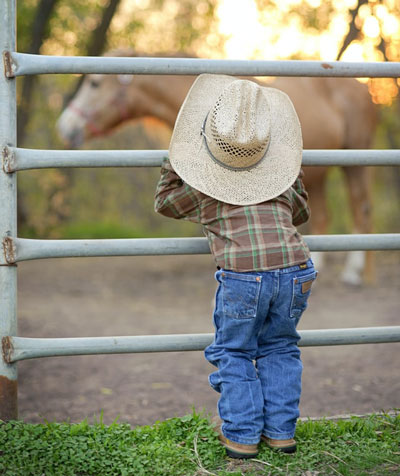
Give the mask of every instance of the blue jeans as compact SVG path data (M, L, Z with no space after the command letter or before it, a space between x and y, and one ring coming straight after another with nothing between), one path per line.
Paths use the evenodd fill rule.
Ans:
M269 271L240 273L224 270L218 270L215 276L219 283L214 313L215 341L205 349L206 359L219 369L209 376L210 385L221 394L218 404L219 415L223 421L222 432L229 439L240 444L257 444L262 434L272 439L288 439L293 437L299 412L302 366L299 349L297 344L300 337L296 330L299 319L306 308L311 286L317 275L311 259L304 265L296 266Z

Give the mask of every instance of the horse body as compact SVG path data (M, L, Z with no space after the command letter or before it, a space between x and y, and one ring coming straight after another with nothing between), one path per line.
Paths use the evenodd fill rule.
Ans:
M138 119L150 116L161 120L172 128L181 105L194 80L194 76L146 75L88 75L76 95L60 117L57 125L60 135L69 146L77 147L92 136L104 134L127 119ZM302 78L279 78L265 85L277 88L287 93L293 102L299 117L302 128L304 149L365 149L370 147L376 125L376 114L366 86L353 79L304 77ZM349 187L350 203L354 220L354 233L371 233L370 181L368 168L362 167L343 167ZM304 178L305 186L309 192L312 215L311 229L313 234L325 234L327 230L327 213L325 195L327 167L308 167ZM358 253L347 263L342 277L347 282L358 285L361 281L360 273L364 265L364 254ZM112 56L123 56L121 52Z

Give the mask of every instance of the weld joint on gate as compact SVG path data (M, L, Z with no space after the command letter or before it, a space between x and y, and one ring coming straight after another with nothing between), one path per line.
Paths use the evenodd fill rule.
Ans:
M2 151L2 155L3 169L5 173L12 173L16 171L16 159L15 152L7 146L5 146Z
M16 261L16 246L14 241L11 236L6 236L3 240L3 250L5 259L7 264L10 265L14 265Z
M16 65L13 59L10 51L3 51L3 55L4 73L6 77L6 78L10 79L15 78Z
M12 363L12 358L14 350L14 349L11 336L6 336L2 338L2 350L3 360L8 364Z

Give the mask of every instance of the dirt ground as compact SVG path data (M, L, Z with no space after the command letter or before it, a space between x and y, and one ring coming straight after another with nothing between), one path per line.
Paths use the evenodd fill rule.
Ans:
M151 257L67 259L26 262L19 264L19 335L29 337L61 337L201 333L213 332L211 317L211 303L215 288L213 277L214 267L211 256ZM181 352L177 353L137 354L64 357L38 359L19 363L19 416L27 422L55 421L80 421L87 417L90 421L103 410L105 423L109 423L119 417L119 421L142 425L188 413L194 407L214 414L218 396L208 387L207 376L213 369L204 359L202 352ZM400 364L400 343L347 346L304 348L302 353L304 365L301 416L324 416L347 413L362 413L400 408L400 380L397 375ZM343 285L337 279L343 259L342 254L331 254L327 268L321 272L311 298L309 308L303 316L299 329L311 329L399 325L400 255L394 253L377 253L377 284L372 287L354 288Z

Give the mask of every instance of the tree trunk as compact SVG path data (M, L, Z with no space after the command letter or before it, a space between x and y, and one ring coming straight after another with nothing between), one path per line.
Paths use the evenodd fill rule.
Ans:
M107 33L112 20L116 12L121 0L110 0L108 5L104 10L101 20L95 30L93 31L87 51L87 56L97 56L101 55L104 51L106 47L107 43Z
M350 10L351 16L350 28L343 42L336 59L338 61L341 57L347 48L357 37L360 31L357 27L355 21L360 8L363 4L367 4L369 0L358 0L357 6L352 10Z
M102 17L99 23L92 33L88 45L86 55L89 56L100 56L105 51L107 44L107 33L112 20L116 12L121 0L109 0L107 7L106 6L103 12ZM84 76L82 75L77 81L72 91L64 99L64 105L69 103L81 86Z

